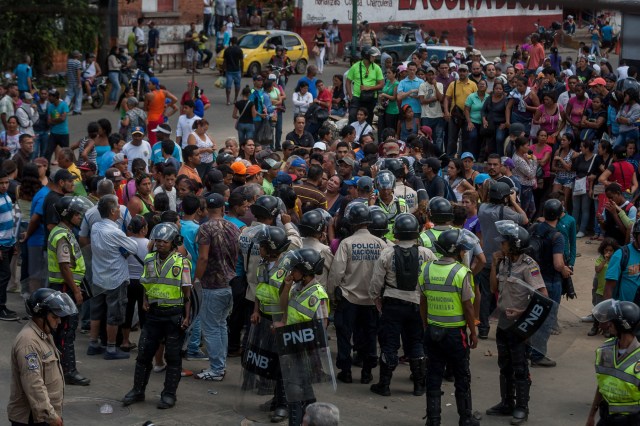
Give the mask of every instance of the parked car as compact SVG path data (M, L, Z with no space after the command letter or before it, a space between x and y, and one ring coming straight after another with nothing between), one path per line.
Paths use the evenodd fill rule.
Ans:
M392 32L386 32L382 34L378 41L378 47L382 53L387 53L392 57L394 62L396 62L410 54L414 51L416 46L414 31L394 31ZM347 61L351 58L351 43L349 42L345 44L344 51L344 60Z
M242 50L244 54L243 65L243 75L252 76L260 73L275 53L275 47L281 45L287 48L287 55L294 66L296 73L301 74L305 73L309 58L309 54L305 41L297 34L289 31L273 30L263 30L250 32L240 37L238 41L238 45ZM222 71L224 49L218 53L216 60L216 65L219 70Z
M427 45L427 58L431 58L435 54L439 60L446 59L447 53L453 51L454 55L460 51L464 56L465 51L465 47L455 46L447 46ZM415 47L407 56L404 62L405 66L411 59L412 54L416 52ZM484 66L490 62L481 54L481 64Z

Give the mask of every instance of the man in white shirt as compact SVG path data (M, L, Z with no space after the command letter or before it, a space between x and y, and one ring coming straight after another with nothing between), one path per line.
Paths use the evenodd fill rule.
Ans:
M195 105L193 100L186 100L183 104L183 114L179 116L176 132L176 143L183 148L187 146L187 140L189 135L193 130L193 123L197 120L202 118L194 114Z
M560 106L565 110L567 105L570 98L575 96L574 90L578 82L578 76L572 76L568 78L568 90L559 95L557 101Z
M117 222L120 218L121 212L117 197L113 195L106 195L99 200L97 207L102 220L94 224L91 230L93 285L94 296L91 301L91 319L90 342L87 355L96 355L104 353L104 360L129 359L129 354L116 348L116 337L119 326L124 322L126 306L129 275L128 268L122 266L125 259L125 255L137 253L137 243L126 236ZM101 319L106 310L107 317L107 347L105 352L98 342Z
M432 129L432 133L434 137L434 142L439 149L443 151L444 141L444 128L445 122L441 102L444 97L444 87L442 83L436 81L434 68L430 67L426 72L425 80L419 87L418 96L421 106L421 126L428 126Z
M134 33L136 40L136 45L146 44L145 39L145 35L144 31L142 27L143 26L144 18L138 18L137 22L137 26L134 29ZM130 52L133 53L135 52Z
M133 160L137 158L142 158L145 162L145 169L148 174L148 166L152 151L151 146L148 141L144 140L144 132L143 128L138 126L133 129L132 134L132 141L127 143L123 148L122 153L127 157L128 163L128 171L131 172Z

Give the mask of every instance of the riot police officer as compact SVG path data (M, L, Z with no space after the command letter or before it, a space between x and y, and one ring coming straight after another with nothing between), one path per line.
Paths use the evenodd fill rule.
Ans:
M640 379L640 343L637 339L635 333L640 322L640 308L635 303L631 302L608 299L596 305L592 311L594 317L602 326L608 326L610 332L616 335L606 341L596 351L595 367L598 385L586 424L590 426L594 425L596 412L599 411L600 421L596 424L604 426L630 426L640 424L640 390L638 386Z
M386 158L384 164L387 170L391 171L396 179L393 193L397 197L405 200L409 212L414 213L418 207L418 194L415 189L405 184L406 171L404 162L398 158Z
M456 402L460 426L480 425L478 421L473 418L470 382L469 357L469 348L477 348L477 338L472 300L471 271L461 263L465 253L478 243L477 237L467 230L452 229L443 232L438 238L436 247L442 256L439 260L426 263L423 267L419 279L421 291L421 314L426 327L424 338L424 347L428 362L428 373L426 382L427 394L427 426L437 426L441 424L441 387L446 363L450 364L453 370Z
M537 263L525 253L529 246L530 237L528 232L510 219L496 222L496 228L501 237L501 250L494 253L491 266L490 282L492 294L499 293L497 305L500 313L498 327L496 333L496 341L498 352L498 363L500 370L500 388L501 402L485 411L487 415L512 416L511 425L523 424L528 418L528 404L531 381L529 373L526 341L511 330L512 318L509 308L527 306L529 295L516 280L520 280L527 284L533 291L538 291L546 296L547 292Z
M379 335L380 341L380 378L379 383L371 385L371 391L382 396L390 396L389 384L394 370L399 363L398 354L402 334L405 352L409 359L414 387L413 394L417 396L425 395L425 363L423 345L422 323L420 315L420 294L418 284L420 266L426 262L436 259L431 250L417 245L419 230L419 222L411 213L404 213L397 216L394 225L394 235L398 245L385 248L376 262L371 281L369 292L381 314Z
M57 350L51 336L60 325L62 319L78 313L76 306L67 294L48 288L42 288L35 291L25 302L27 313L32 317L16 337L12 346L11 367L12 371L11 392L7 409L8 418L12 426L32 424L62 426L62 408L64 389L63 372Z
M282 307L286 307L284 324L289 325L298 324L311 321L321 321L323 329L328 325L329 297L324 288L315 277L322 273L324 260L318 252L312 249L304 248L294 251L291 265L292 271L285 277L281 300ZM293 366L296 371L288 375L294 380L289 380L287 393L289 412L289 426L297 426L302 423L305 407L315 401L311 384L313 371L309 371L309 364L301 363ZM296 395L304 395L305 400L300 400Z
M316 209L304 213L298 226L299 231L302 237L302 248L310 248L319 252L324 260L324 268L323 273L318 276L318 280L326 290L328 276L333 260L333 254L328 246L322 242L326 237L326 231L328 222L325 216L326 211L320 209Z
M86 270L85 260L72 228L80 226L85 212L94 205L86 198L79 196L66 196L58 200L54 206L61 220L50 232L47 245L47 253L50 288L68 294L77 305L83 304L83 295L80 286L84 278ZM86 386L90 384L90 380L81 375L76 368L75 344L76 331L79 321L78 314L73 314L65 318L59 328L54 334L55 342L61 353L61 361L66 383L74 385Z
M386 234L388 233L389 225L389 221L387 215L380 207L376 206L370 206L370 212L371 222L368 227L369 232L375 236L383 240L388 243L389 246L393 245L393 241L386 241Z
M177 251L177 247L182 244L180 233L176 225L172 223L162 223L154 226L149 239L155 243L156 251L149 253L144 260L144 266L141 282L145 288L144 308L147 312L146 320L139 339L139 351L136 364L133 389L126 394L122 401L124 406L145 400L145 391L152 368L152 360L161 342L165 342L165 359L167 365L164 386L157 408L164 409L174 407L176 400L176 393L182 370L182 358L180 353L187 328L190 322L191 300L191 262Z
M285 275L285 271L280 268L277 262L281 255L289 247L290 243L284 230L275 226L268 226L253 239L259 244L260 255L262 259L258 267L258 284L256 290L256 299L251 317L251 324L257 324L262 321L274 322L282 320L283 312L280 302L280 292ZM285 419L288 415L286 399L282 377L278 374L274 397L269 403L269 409L274 412L271 418L271 422L278 423ZM264 348L275 352L275 347ZM268 340L271 344L276 343L272 340Z
M371 371L377 364L376 342L378 314L374 303L369 294L369 284L376 261L386 244L383 240L370 234L367 228L371 221L369 207L361 203L355 203L345 213L346 220L356 229L353 235L341 241L335 256L329 276L329 292L337 303L334 313L338 351L336 366L342 371L337 376L343 383L352 383L351 367L352 363L351 353L353 336L358 333L357 327L361 327L362 345L357 350L363 358L363 366L361 376L361 383L367 384L374 380Z
M402 198L397 197L394 193L394 191L396 184L396 179L392 172L388 170L382 170L376 175L375 184L378 194L373 204L382 208L383 211L387 214L389 222L389 228L386 237L389 240L393 240L393 223L395 218L398 214L408 212L408 207L406 201Z
M441 233L452 228L451 224L453 220L453 208L450 202L446 199L442 197L434 197L429 201L428 210L429 218L434 225L434 227L420 233L420 243L425 247L435 250L435 244L438 238Z

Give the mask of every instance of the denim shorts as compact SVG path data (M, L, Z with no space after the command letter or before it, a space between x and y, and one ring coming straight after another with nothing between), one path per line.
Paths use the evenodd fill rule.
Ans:
M231 72L227 71L226 74L226 89L231 89L232 84L232 82L236 89L240 88L241 82L241 72L239 71L235 72Z
M558 184L568 188L573 188L574 182L574 178L556 176L555 180L554 180L553 184Z

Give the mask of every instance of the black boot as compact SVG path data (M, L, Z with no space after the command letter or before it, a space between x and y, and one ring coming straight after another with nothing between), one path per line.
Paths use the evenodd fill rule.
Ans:
M286 397L284 384L283 380L280 376L276 381L275 390L273 404L274 408L273 409L274 413L271 417L271 423L279 423L286 419L288 415L288 410Z
M304 415L304 409L302 401L292 402L288 404L289 412L289 426L300 426L302 423Z
M134 384L133 389L128 392L125 396L122 401L124 406L130 405L136 402L141 402L145 400L145 391L149 380L150 374L152 370L151 366L146 366L140 363L136 363L136 366L134 374Z
M426 367L425 358L410 359L410 369L412 374L412 378L414 385L413 395L417 396L421 396L425 394L426 385L425 381L426 377Z
M427 419L426 426L440 426L441 422L441 397L444 393L440 391L429 391L426 398L427 400L427 410L426 415Z
M514 401L515 393L514 384L512 380L508 380L505 375L500 375L500 384L501 402L490 408L486 410L486 415L505 416L512 415L514 407Z
M530 389L530 381L525 379L526 380L519 380L515 382L516 398L516 402L515 407L513 411L513 416L511 421L511 425L520 425L526 422L528 418L528 405Z
M176 401L176 393L181 376L182 369L180 364L176 365L168 365L165 374L164 388L161 394L161 399L157 406L160 409L165 409L173 407Z
M480 422L473 417L472 406L472 400L470 391L462 393L456 392L455 394L457 409L459 416L459 426L479 426Z
M380 359L380 378L378 383L370 386L370 390L375 393L382 396L390 396L390 390L389 386L393 373L393 371L384 360Z
M361 378L360 380L361 384L368 384L372 382L373 378L372 371L371 367L363 367L361 373Z

